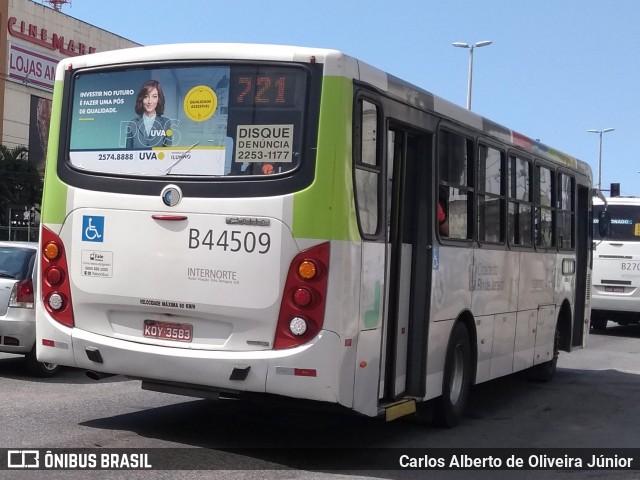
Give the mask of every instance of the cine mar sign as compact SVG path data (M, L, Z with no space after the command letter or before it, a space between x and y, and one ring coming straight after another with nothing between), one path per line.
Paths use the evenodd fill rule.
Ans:
M71 56L93 53L97 50L83 43L72 40L65 40L64 36L50 32L45 28L24 21L20 21L15 17L10 17L7 24L8 32L10 36L25 42L39 46L60 54L60 58L55 58L29 48L21 44L10 43L9 50L8 68L10 80L47 91L52 93L54 82L56 65L61 58Z

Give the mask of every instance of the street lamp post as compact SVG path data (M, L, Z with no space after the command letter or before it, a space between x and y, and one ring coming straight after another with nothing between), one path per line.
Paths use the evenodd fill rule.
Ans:
M607 128L602 130L590 129L586 131L593 133L597 133L599 136L599 144L598 167L598 182L597 189L601 191L601 178L602 156L602 137L604 133L610 132L616 130L613 128Z
M469 49L469 65L468 80L467 103L467 109L470 110L471 108L472 89L473 67L473 52L475 48L483 47L492 44L492 41L481 41L473 44L469 44L464 42L455 42L451 44L455 47L464 48Z

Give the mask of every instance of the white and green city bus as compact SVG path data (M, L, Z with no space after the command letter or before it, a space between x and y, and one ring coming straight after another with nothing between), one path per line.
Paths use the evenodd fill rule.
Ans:
M546 379L554 373L558 351L583 346L588 333L591 173L588 165L335 50L269 45L183 44L143 47L70 58L59 63L56 75L42 217L41 297L37 303L38 360L86 369L94 378L117 373L142 380L142 388L207 397L269 396L338 405L365 415L392 419L414 412L418 405L434 398L438 422L455 426L463 412L472 385L527 369ZM438 203L448 215L448 232L438 230ZM144 122L142 108L158 108L154 117Z
M640 323L640 197L611 197L604 201L597 199L593 200L594 226L593 232L594 240L591 311L591 326L594 330L605 331L609 320L621 325L636 324ZM599 216L606 209L609 215L609 230L604 238L600 235Z

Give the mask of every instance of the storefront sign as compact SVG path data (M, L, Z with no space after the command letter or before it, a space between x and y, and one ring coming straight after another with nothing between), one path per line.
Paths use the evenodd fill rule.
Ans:
M25 84L25 85L50 92L53 90L56 66L59 60L28 49L22 46L11 43L9 47L9 77L12 81Z

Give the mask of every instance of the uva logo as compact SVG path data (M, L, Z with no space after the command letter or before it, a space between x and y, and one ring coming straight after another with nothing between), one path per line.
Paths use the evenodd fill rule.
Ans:
M151 129L148 136L152 138L157 137L170 137L172 136L172 132L170 129L165 131L166 130L158 129Z
M152 152L140 152L139 151L138 156L140 160L163 160L165 155L161 151L160 153Z

